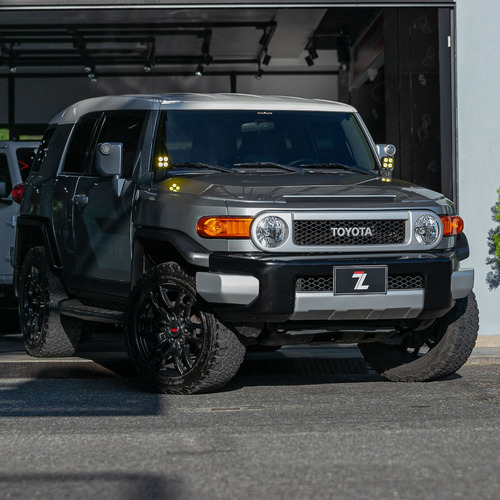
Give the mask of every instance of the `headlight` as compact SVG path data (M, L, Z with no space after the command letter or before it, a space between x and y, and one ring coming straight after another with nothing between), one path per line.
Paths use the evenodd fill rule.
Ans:
M424 215L418 218L414 226L414 232L416 240L421 244L426 246L432 245L438 241L440 234L440 226L437 218L431 215Z
M285 243L289 235L289 231L287 223L279 217L275 216L267 216L259 220L255 229L255 236L259 245L264 248L277 248Z

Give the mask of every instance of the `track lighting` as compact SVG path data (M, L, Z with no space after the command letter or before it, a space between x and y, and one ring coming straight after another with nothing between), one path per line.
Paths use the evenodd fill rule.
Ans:
M199 64L195 72L195 76L201 77L202 75L203 77L204 69L203 65Z
M314 60L318 58L318 54L314 46L312 46L308 48L308 52L309 56L312 60Z

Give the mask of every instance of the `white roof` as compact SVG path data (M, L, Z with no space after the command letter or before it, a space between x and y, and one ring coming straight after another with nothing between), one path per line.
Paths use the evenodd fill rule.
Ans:
M332 101L283 96L264 96L241 94L206 94L187 93L183 94L137 95L107 96L87 99L71 105L53 118L50 123L73 123L81 116L94 111L106 111L132 109L178 109L267 110L317 111L340 112L357 112L354 108L348 105Z

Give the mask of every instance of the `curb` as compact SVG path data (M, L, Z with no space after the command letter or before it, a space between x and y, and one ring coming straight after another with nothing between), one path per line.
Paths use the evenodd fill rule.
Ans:
M500 348L500 335L479 335L476 342L476 348Z

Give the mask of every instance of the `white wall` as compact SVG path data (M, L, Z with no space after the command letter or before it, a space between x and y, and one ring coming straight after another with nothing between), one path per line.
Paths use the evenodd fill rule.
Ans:
M478 298L480 314L480 333L485 335L500 334L500 288L490 292L486 281L486 275L491 268L485 263L488 253L487 239L489 230L496 226L491 217L490 210L497 198L496 190L500 185L500 61L498 49L500 45L500 32L498 25L500 18L500 2L496 0L456 0L457 37L457 86L458 112L457 116L458 144L459 210L465 221L465 229L471 248L471 256L463 265L475 267L475 292Z

